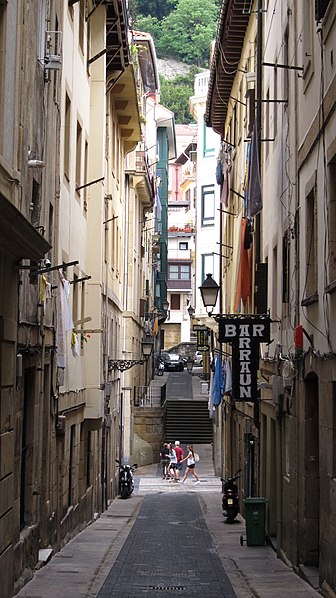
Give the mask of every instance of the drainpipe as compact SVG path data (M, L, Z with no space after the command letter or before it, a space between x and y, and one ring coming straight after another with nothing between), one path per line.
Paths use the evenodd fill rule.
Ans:
M262 0L258 0L257 15L257 88L256 121L259 162L259 169L260 181L261 179L261 141L262 119L262 45L263 36L262 25ZM257 471L257 487L255 490L257 494L259 493L260 459L260 397L258 397L257 402L254 403L254 423L258 431L258 441L254 453L254 459L257 459L256 467ZM255 260L255 264L260 262L261 231L260 220L261 217L259 213L256 217L256 231Z

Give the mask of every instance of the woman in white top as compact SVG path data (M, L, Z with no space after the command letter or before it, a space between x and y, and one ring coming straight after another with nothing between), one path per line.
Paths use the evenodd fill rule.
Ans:
M187 467L183 478L182 483L184 483L189 474L190 471L196 480L196 483L199 483L199 479L197 473L196 475L195 466L195 455L194 450L192 445L187 445L188 454L185 458L181 460L181 464L183 461L187 461Z
M169 444L169 455L170 462L168 468L170 479L170 481L178 482L177 475L177 456L175 451L172 446L172 444Z

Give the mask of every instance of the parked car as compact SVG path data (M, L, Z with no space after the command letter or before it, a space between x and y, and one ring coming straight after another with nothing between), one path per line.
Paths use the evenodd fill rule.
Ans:
M165 356L164 362L166 371L183 371L184 369L184 363L183 359L179 354L175 353L167 353Z
M200 351L196 351L194 357L194 365L197 366L203 366L203 353Z

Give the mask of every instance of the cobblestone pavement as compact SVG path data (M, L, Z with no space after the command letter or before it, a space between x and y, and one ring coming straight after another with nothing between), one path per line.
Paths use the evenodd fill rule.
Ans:
M133 598L158 596L168 598L178 595L185 597L232 598L236 595L226 574L204 520L197 496L187 493L177 495L158 495L146 497L143 503L139 514L126 542L99 593L97 598Z
M34 578L16 595L34 598L163 598L182 597L213 598L217 597L258 598L306 598L321 595L278 558L271 546L240 546L240 536L245 536L245 520L239 515L235 524L229 525L224 520L221 509L221 483L214 475L211 446L197 444L196 449L201 458L197 468L201 483L195 485L189 477L185 484L163 481L158 463L137 469L135 494L128 500L115 499L102 515L55 554L47 564L35 573Z

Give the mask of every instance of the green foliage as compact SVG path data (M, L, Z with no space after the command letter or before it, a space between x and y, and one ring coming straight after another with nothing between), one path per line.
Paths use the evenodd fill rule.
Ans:
M136 29L150 33L153 37L158 57L172 58L199 66L208 66L211 42L215 38L217 26L218 6L218 0L167 0L163 3L158 0L138 0L137 5L142 14L136 13L135 25Z
M171 80L166 79L160 75L160 86L161 90L160 103L175 113L175 120L180 124L187 124L194 121L189 111L189 97L193 95L194 89L194 78L199 69L193 67L188 75L178 76Z
M177 0L136 0L135 2L136 26L139 30L140 28L138 25L138 19L137 15L148 16L154 17L160 21L170 13L174 8L176 6Z
M153 38L155 46L157 50L157 42L160 38L161 32L161 25L158 19L154 16L149 16L139 15L135 23L135 29L139 31L149 33Z
M161 24L161 33L157 44L158 55L163 55L167 57L172 57L188 63L195 63L199 66L205 66L208 64L211 42L215 38L217 25L217 17L218 11L215 0L178 0L177 6L168 16L164 18Z

